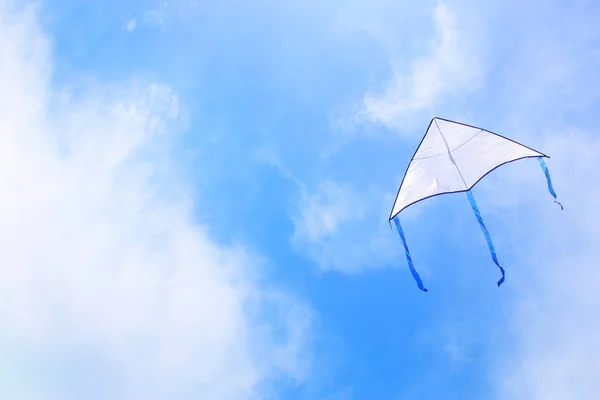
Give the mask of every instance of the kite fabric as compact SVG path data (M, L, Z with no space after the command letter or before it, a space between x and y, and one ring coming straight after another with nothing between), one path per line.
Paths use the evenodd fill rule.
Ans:
M486 239L493 261L500 269L502 276L498 283L498 287L504 282L505 272L500 264L489 233L485 225L471 190L485 176L502 165L525 158L537 158L546 176L549 192L560 206L550 178L548 169L543 159L549 157L542 153L498 134L466 124L435 117L431 121L425 134L411 160L403 178L394 203L389 220L393 219L404 246L410 270L420 290L426 291L413 263L399 219L398 214L411 205L434 196L452 193L465 192Z

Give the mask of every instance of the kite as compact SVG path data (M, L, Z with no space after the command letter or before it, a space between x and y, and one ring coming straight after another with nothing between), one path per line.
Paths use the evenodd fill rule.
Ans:
M466 124L435 117L431 121L427 130L412 158L402 180L389 218L390 224L393 219L402 242L410 271L420 290L428 292L414 266L398 216L401 211L418 202L438 195L465 192L472 209L485 237L493 261L500 270L501 278L497 283L498 287L505 281L505 271L500 264L491 238L471 190L478 182L495 169L507 163L527 158L537 158L546 178L549 192L562 210L563 206L558 202L544 158L549 158L547 155L498 134Z

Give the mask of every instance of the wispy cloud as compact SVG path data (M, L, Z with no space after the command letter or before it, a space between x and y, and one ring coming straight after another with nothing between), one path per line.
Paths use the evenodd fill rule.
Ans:
M303 249L325 269L333 269L348 272L355 272L378 266L389 265L399 254L397 238L386 223L396 189L386 183L401 178L402 171L395 165L385 167L385 175L372 176L371 182L359 182L350 178L346 184L332 181L321 181L313 188L305 189L298 203L300 211L293 213L295 224L294 241L299 248ZM374 37L388 52L393 75L382 93L367 95L357 118L353 119L352 124L364 120L385 124L391 128L399 128L408 120L412 125L423 112L428 112L451 96L459 96L480 86L483 81L483 72L480 61L479 40L473 39L473 24L461 23L464 15L456 13L443 4L438 4L432 12L435 29L434 38L425 56L415 59L400 57L389 37L394 32L389 29L377 29L365 21L361 21L369 35ZM412 135L423 134L424 127L410 131ZM381 1L378 5L382 10L393 5ZM352 31L350 26L340 25L347 31ZM427 277L427 267L420 271ZM391 188L389 193L382 188ZM418 211L411 210L410 216Z
M163 2L158 4L153 8L146 11L144 18L146 22L151 25L158 26L162 26L164 23L167 16L170 11L171 5L169 2Z
M548 162L555 188L566 210L561 212L547 192L544 176L537 165L518 164L508 166L479 189L490 215L503 221L499 226L512 237L507 253L513 261L512 271L514 292L502 302L508 311L509 325L517 353L510 347L496 354L497 368L494 372L503 371L498 382L498 398L539 399L592 398L600 396L598 339L600 302L594 294L600 286L597 243L600 238L596 200L600 194L597 172L600 167L596 154L600 151L600 136L590 112L597 108L597 90L600 80L594 72L600 65L597 49L600 42L600 31L595 22L600 11L594 2L567 3L533 11L544 23L531 27L529 20L515 25L520 33L526 29L529 33L521 43L514 42L511 48L518 56L519 62L508 65L500 94L507 111L503 124L521 135L522 139L540 148L552 157Z
M308 241L317 241L322 239L326 236L337 233L342 222L352 217L361 218L365 210L365 204L360 204L360 200L357 201L357 196L347 188L330 182L325 182L318 188L317 192L312 195L304 197L303 201L301 217L302 222L299 228L299 234L305 236Z
M0 266L0 312L3 361L0 368L11 376L0 387L2 398L78 399L99 396L106 398L182 398L231 399L260 397L270 378L283 375L297 381L305 378L308 355L305 345L312 314L302 302L260 284L261 260L240 246L221 247L212 241L205 227L195 222L186 176L181 174L171 150L181 128L181 105L176 94L167 86L150 82L144 86L125 82L82 88L74 98L52 85L53 54L49 39L40 28L37 8L17 9L3 3L0 13L0 74L2 131L0 135Z
M594 173L600 166L595 155L600 149L600 140L596 133L590 134L566 128L559 134L552 133L545 135L546 150L553 155L549 163L555 186L565 207L562 213L545 190L545 180L541 171L537 176L521 173L524 167L508 169L501 180L496 180L494 193L518 193L518 203L502 210L502 219L514 222L505 227L515 238L509 249L513 265L521 268L512 268L512 286L516 286L515 297L510 300L515 302L509 313L510 339L518 347L515 354L510 347L496 355L503 378L498 384L499 397L544 399L593 398L600 395L600 385L596 378L600 372L599 356L600 340L597 335L600 323L594 316L600 311L600 301L594 295L600 285L600 275L597 269L597 242L600 238L596 215L596 199L600 192ZM488 202L486 194L485 199L489 210L493 211L493 201ZM545 200L546 206L540 206L540 202Z
M125 25L124 28L126 31L131 32L135 30L136 28L136 24L137 22L135 18L132 18L128 20Z
M386 220L387 206L384 202L386 196L381 196L382 192L374 188L359 192L353 186L325 180L314 191L302 193L297 206L298 211L293 213L294 228L293 243L300 251L305 252L318 263L321 269L354 273L378 267L389 262L398 256L398 248Z
M463 94L481 87L483 76L480 53L477 41L473 39L473 34L461 24L460 18L442 3L435 8L432 16L435 28L435 38L428 47L428 54L410 62L410 68L406 69L404 60L393 57L390 60L393 76L381 93L369 93L365 96L363 108L359 114L359 118L382 123L391 128L397 128L415 113L425 111L429 113L450 96Z
M489 321L466 324L462 329L466 336L442 335L443 352L460 364L483 359L496 391L488 394L491 398L544 399L593 398L600 396L598 340L600 302L595 294L600 286L597 243L600 237L596 206L600 191L597 156L600 144L594 116L598 107L598 79L600 31L596 22L600 11L594 2L583 1L574 3L512 3L492 4L494 11L481 12L481 23L498 35L487 43L493 50L484 55L478 29L462 22L465 16L458 7L439 5L434 13L437 35L427 54L410 61L390 56L393 76L382 91L368 93L361 117L397 129L419 118L428 119L440 112L449 101L468 96L485 85L480 104L470 102L464 108L479 121L494 122L488 127L537 148L552 157L548 163L565 210L561 212L547 192L544 176L533 160L507 165L481 182L475 191L507 269L508 282L498 293L506 314L510 334L493 332L494 338L503 337L503 346L485 348L497 364L493 364L466 339L478 323L488 326ZM365 232L366 221L387 217L363 214L362 222L348 210L368 210L374 197L362 189L365 184L350 179L341 184L326 179L301 200L303 213L298 214L296 235L302 232L308 254L348 272L358 270L344 267L360 265L354 246L364 246L363 238L376 236ZM473 219L458 220L456 225L472 227ZM332 261L333 255L352 254L348 259ZM371 182L380 182L374 173ZM516 345L516 354L508 341Z
M162 28L166 25L174 24L176 26L186 16L192 15L198 4L198 0L169 0L165 1L159 0L154 0L147 2L143 2L143 6L137 11L137 16L129 19L125 24L124 29L129 32L133 31L137 28L145 27L154 28Z

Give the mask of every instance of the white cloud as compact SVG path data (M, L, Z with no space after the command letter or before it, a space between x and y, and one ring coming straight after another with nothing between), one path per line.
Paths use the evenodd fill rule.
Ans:
M442 3L433 8L435 36L429 48L419 54L426 54L410 61L410 72L406 74L407 54L402 50L405 41L416 41L409 36L423 32L406 15L419 19L421 11L403 3L383 0L365 8L363 3L354 2L335 19L334 31L342 35L365 34L386 50L393 72L392 79L381 93L366 95L361 111L349 118L335 119L336 127L343 130L365 119L382 123L392 128L400 128L409 118L414 122L416 113L429 111L441 102L444 97L463 94L480 86L483 82L483 70L481 61L479 24L473 22L474 18L468 13L461 12L459 17ZM294 243L317 261L321 268L352 272L389 265L398 260L402 248L396 233L390 231L386 222L395 192L388 192L376 187L365 190L351 184L345 185L328 181L319 183L318 188L303 188L298 211L293 213L295 222ZM416 207L404 216L410 220L423 208ZM426 278L429 274L428 267L420 265L419 272ZM396 14L404 15L400 24L397 20ZM422 127L410 131L423 134ZM404 259L396 265L404 267Z
M125 25L125 30L129 32L131 32L135 30L136 28L136 20L137 19L133 18L129 20L128 20Z
M194 12L201 3L196 0L176 0L162 1L158 0L152 2L154 3L151 8L147 9L144 13L144 22L149 25L155 27L162 27L174 18L177 21L181 21L182 18L189 17L190 15L194 15Z
M430 46L428 55L411 61L409 73L405 71L403 57L390 56L393 76L382 92L376 94L370 93L365 96L363 108L359 114L360 118L382 123L391 128L399 128L414 112L429 111L441 103L444 96L462 94L478 88L482 84L483 74L477 43L474 37L480 33L471 30L448 8L442 3L434 9L433 16L437 37Z
M306 346L311 311L292 297L263 287L259 282L260 260L242 248L218 246L211 240L205 227L193 223L193 205L168 150L181 114L177 96L167 87L155 83L142 88L126 83L96 87L75 98L53 88L51 81L52 54L49 42L37 23L38 10L32 7L21 9L3 1L0 7L0 118L3 124L0 133L0 340L2 349L0 397L5 398L80 399L103 393L106 398L186 398L223 399L257 398L265 379L283 374L294 379L304 379L308 357Z
M545 178L541 169L515 164L488 186L490 191L479 189L490 215L495 203L487 196L501 192L514 199L512 207L504 207L500 216L505 222L504 227L514 238L504 251L512 260L510 285L515 291L513 300L516 308L508 314L510 328L517 353L509 346L498 355L498 398L541 399L596 398L600 396L600 383L597 378L600 373L600 336L600 320L595 317L600 311L600 300L595 294L600 286L600 274L597 267L599 253L597 243L600 239L596 200L600 194L600 186L595 177L600 165L596 155L600 150L600 137L571 129L564 129L559 133L546 134L544 150L554 155L548 163L555 188L565 209L562 213L546 190Z
M319 184L313 191L290 170L274 151L262 149L256 155L259 160L275 168L287 179L295 184L299 193L299 198L291 208L290 213L294 226L292 244L298 251L307 255L316 262L319 268L324 271L333 270L348 273L354 273L377 267L396 258L399 251L395 236L386 222L389 212L388 205L392 203L393 197L382 195L381 190L373 188L360 192L351 185L327 180Z
M165 20L169 7L169 3L165 3L159 8L153 9L146 11L145 15L145 19L148 24L157 26L161 26L164 24Z
M503 220L500 226L512 240L505 242L505 255L513 260L510 264L511 283L507 288L514 290L503 303L508 310L509 326L517 353L509 346L496 355L497 398L558 400L563 399L591 399L600 397L600 318L600 300L597 295L600 284L600 274L598 269L600 230L598 207L600 185L598 181L600 140L593 117L597 108L597 88L600 82L595 72L600 64L597 50L600 30L596 27L597 5L591 1L586 7L584 1L576 7L566 3L542 9L531 5L540 22L532 26L529 17L515 26L524 40L511 47L519 62L508 65L502 80L502 98L508 109L507 123L529 143L553 157L547 161L556 191L565 209L562 213L548 192L543 172L535 163L520 162L503 168L503 173L493 175L478 189L486 206L486 215Z
M496 76L491 77L483 104L470 104L468 108L478 113L478 120L492 120L498 131L534 147L552 156L548 163L560 201L565 205L562 213L547 191L544 175L534 160L524 160L504 167L481 182L475 192L487 222L494 228L492 233L507 272L507 282L498 293L501 298L515 303L516 310L506 312L512 337L494 331L517 345L517 354L509 346L498 345L497 362L490 371L490 380L497 385L496 397L503 399L591 399L600 397L600 318L600 300L597 294L600 285L599 258L600 225L598 219L600 135L592 129L598 103L598 52L597 5L586 1L562 6L518 3L532 9L527 14L515 3L491 13L481 23L490 25L501 35L509 24L518 33L494 39ZM481 56L472 41L479 32L463 30L457 19L438 10L439 41L429 56L413 64L412 74L403 75L397 64L395 77L383 94L367 96L366 111L369 118L397 127L402 120L418 111L432 112L442 96L465 93L482 83ZM301 201L304 212L298 214L296 233L304 233L304 244L312 256L329 266L361 265L353 259L356 246L363 246L362 237L368 237L349 210L368 196L364 192L329 182ZM470 359L469 344L449 337L446 349L458 361ZM471 220L464 220L481 244L482 257L490 264L484 239ZM486 349L486 354L496 353L496 347ZM527 391L522 386L521 373L527 384ZM389 234L398 248L398 237ZM532 136L551 129L545 136ZM348 259L335 260L341 254ZM514 18L522 19L516 27Z
M399 253L397 240L386 221L389 215L388 204L391 200L381 195L381 190L371 189L360 192L352 186L340 184L332 181L321 183L314 192L302 191L296 212L292 213L294 224L293 242L296 247L307 254L316 261L321 269L355 273L366 269L378 267L395 259Z
M302 211L301 215L302 223L299 227L299 234L304 235L308 241L317 241L326 236L337 232L341 222L354 216L359 219L364 212L364 204L359 204L354 193L339 185L329 182L322 183L317 191L314 195L304 197Z

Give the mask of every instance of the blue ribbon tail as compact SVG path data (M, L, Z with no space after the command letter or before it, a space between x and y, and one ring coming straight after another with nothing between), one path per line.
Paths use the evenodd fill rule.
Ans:
M407 244L401 225L397 216L396 215L393 219L395 223L398 232L401 238L404 248L410 271L416 282L420 290L426 292L428 291L424 286L422 281L414 266Z
M541 167L545 175L547 181L548 189L550 193L553 197L555 199L554 202L558 204L561 208L561 212L564 209L561 203L557 201L557 195L554 190L549 172L548 168L543 158L544 157L538 157L538 160Z
M470 189L467 194L469 201L477 219L484 234L493 260L500 270L502 274L501 279L497 283L498 287L504 282L505 278L505 273L504 269L500 266L494 246L490 235L484 223L480 212L477 205L474 197Z

